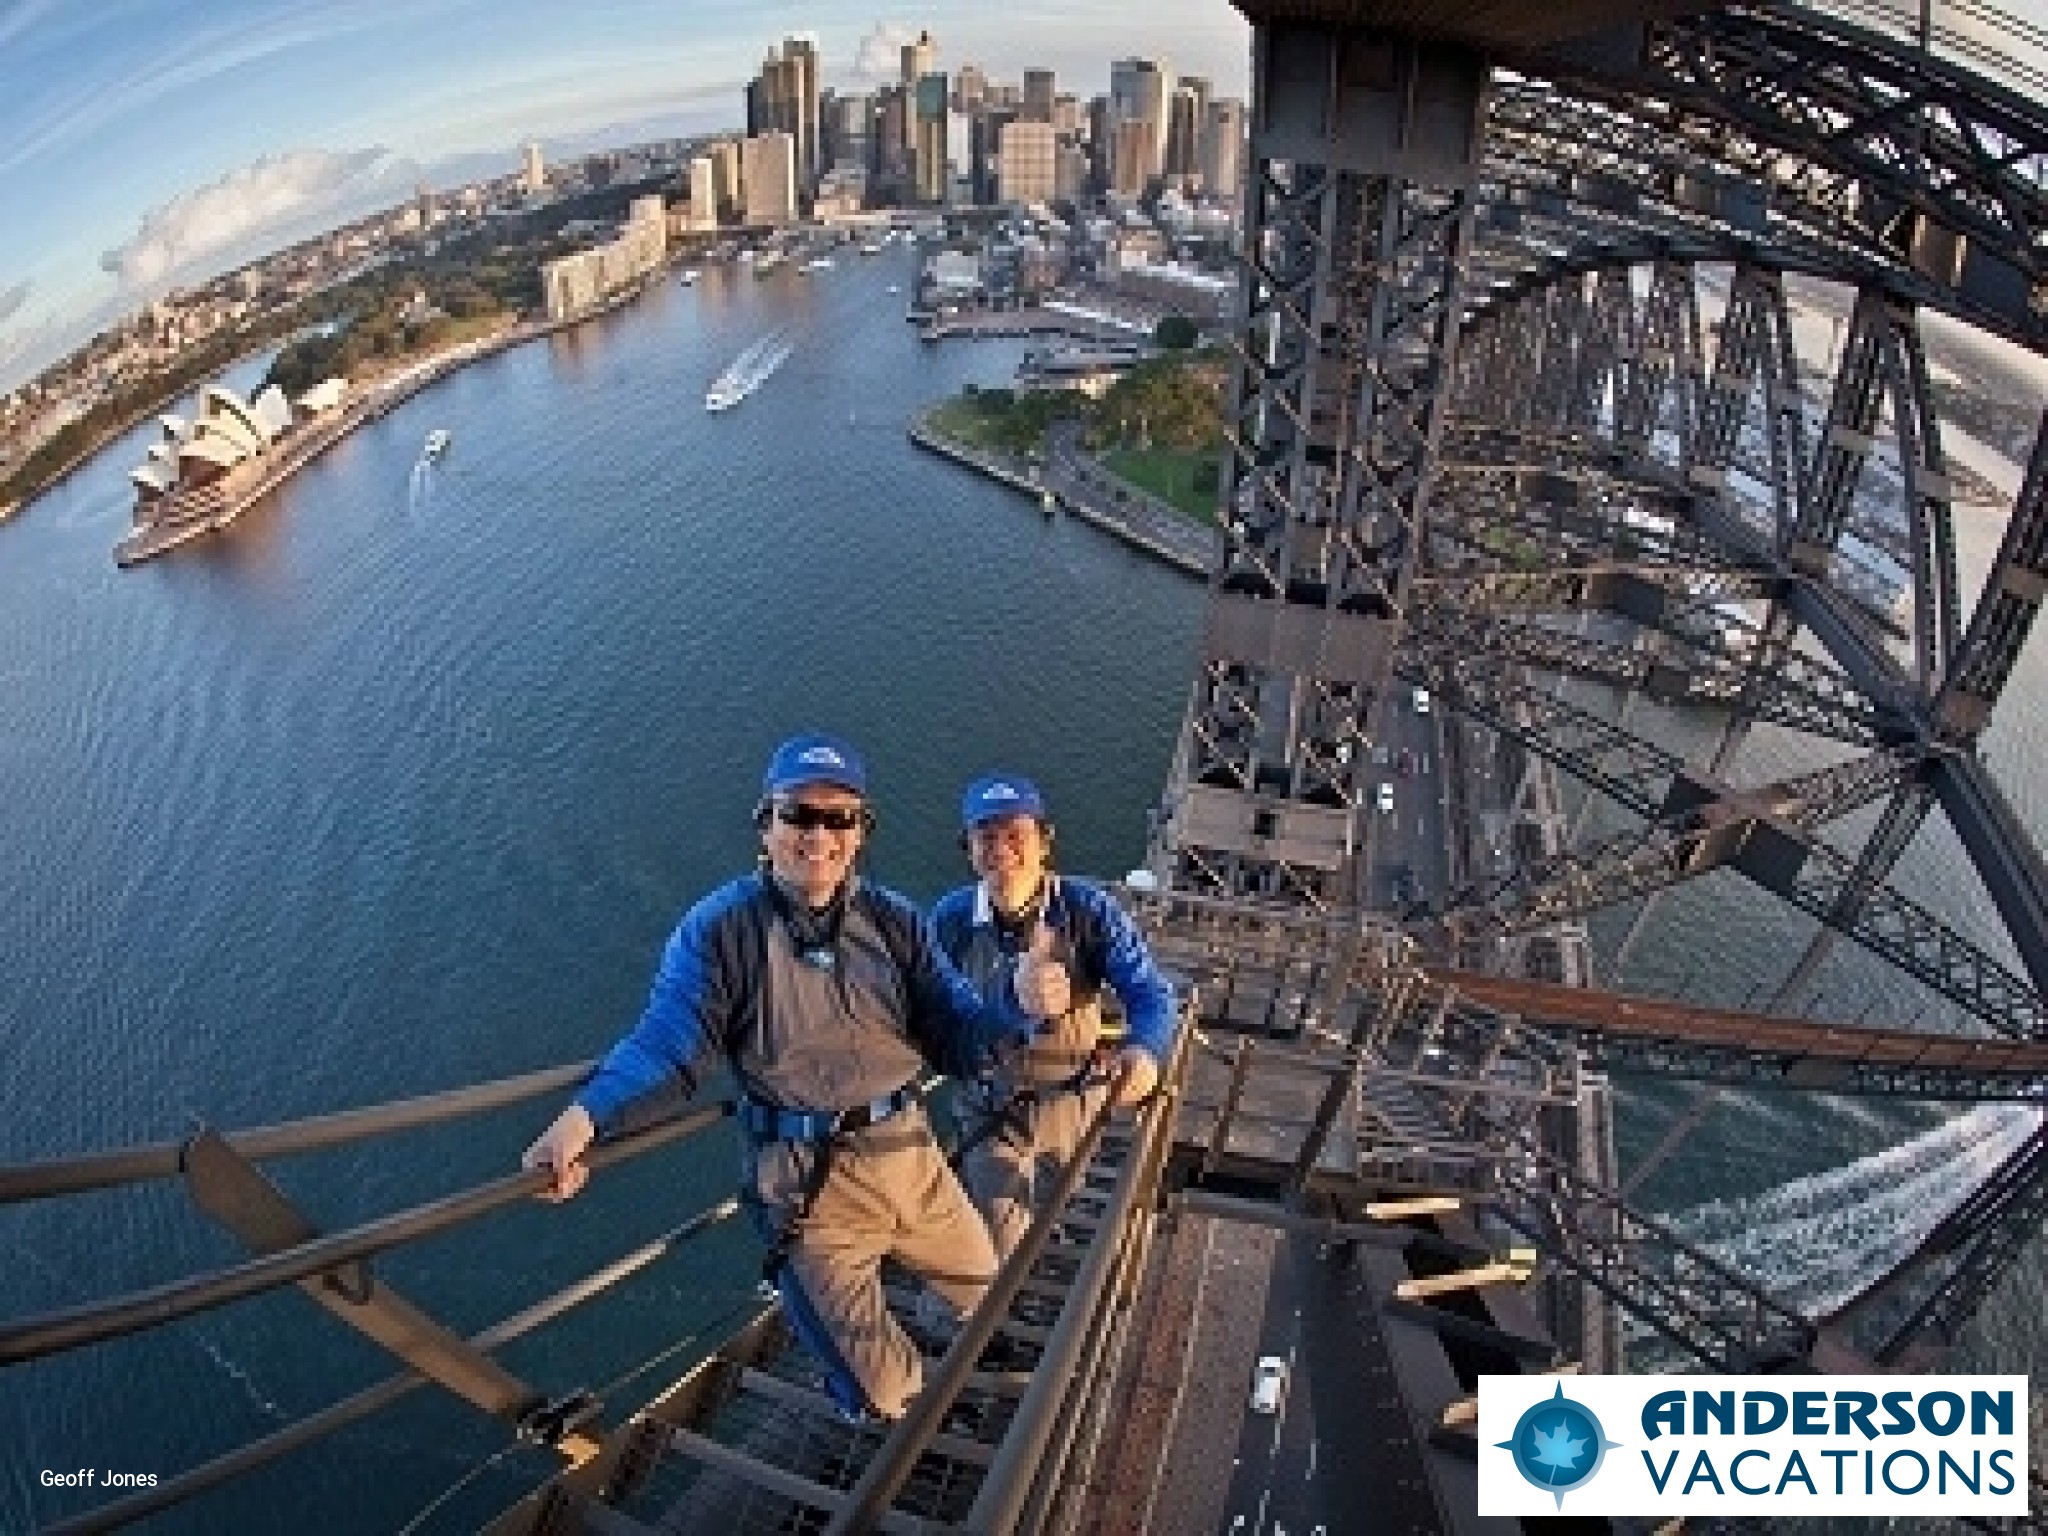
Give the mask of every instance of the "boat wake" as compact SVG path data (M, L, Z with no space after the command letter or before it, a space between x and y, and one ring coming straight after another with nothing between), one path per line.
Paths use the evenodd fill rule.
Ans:
M706 409L714 412L731 408L747 398L781 367L795 349L784 331L777 330L757 340L745 349L711 384L706 394Z
M1796 1180L1752 1197L1704 1202L1664 1218L1678 1233L1750 1276L1807 1316L1825 1316L1903 1260L1968 1195L2020 1147L2040 1123L2041 1111L2025 1105L1980 1106L1901 1144L1846 1165Z

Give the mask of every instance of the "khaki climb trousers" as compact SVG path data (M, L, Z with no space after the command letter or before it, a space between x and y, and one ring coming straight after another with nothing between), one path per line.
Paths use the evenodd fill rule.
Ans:
M912 1105L882 1122L825 1142L777 1141L749 1147L748 1205L759 1230L785 1257L775 1277L794 1331L824 1362L830 1394L850 1413L866 1409L889 1419L901 1416L924 1382L918 1349L887 1308L880 1273L882 1259L890 1257L922 1278L931 1293L962 1317L981 1301L998 1267L989 1232L942 1154L921 1105ZM822 1181L805 1202L821 1157L829 1158Z
M966 1149L961 1161L961 1176L973 1203L988 1225L999 1262L1016 1249L1034 1217L1039 1193L1073 1155L1110 1091L1109 1084L1092 1084L1084 1089L1044 1088L1045 1097L997 1108L964 1094L962 1118Z

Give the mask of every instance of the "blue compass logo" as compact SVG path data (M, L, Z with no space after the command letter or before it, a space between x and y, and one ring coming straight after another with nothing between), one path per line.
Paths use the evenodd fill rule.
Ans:
M1496 1444L1511 1451L1517 1470L1527 1482L1554 1494L1560 1509L1564 1493L1587 1483L1597 1472L1607 1449L1619 1447L1605 1436L1596 1416L1584 1405L1564 1396L1561 1383L1552 1398L1538 1401L1521 1415L1510 1440Z

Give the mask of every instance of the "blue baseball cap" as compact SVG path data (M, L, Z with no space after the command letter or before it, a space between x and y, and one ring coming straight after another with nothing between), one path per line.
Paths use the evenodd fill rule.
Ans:
M1018 815L1029 816L1041 822L1049 819L1045 803L1037 787L1026 777L1008 774L993 774L980 777L969 784L963 795L961 814L963 827L969 829L995 818Z
M842 738L822 733L804 733L785 740L771 756L762 779L763 796L784 795L809 785L833 785L865 798L866 791L864 763L855 749Z

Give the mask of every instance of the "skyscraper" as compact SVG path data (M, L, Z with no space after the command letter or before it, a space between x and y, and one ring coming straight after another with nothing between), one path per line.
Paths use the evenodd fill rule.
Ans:
M800 186L808 187L816 172L818 125L818 86L816 49L808 40L787 39L780 50L770 48L756 79L747 86L747 125L749 138L777 131L791 135Z
M902 80L906 101L902 145L906 153L906 163L914 162L918 116L916 98L919 81L934 68L935 46L928 31L921 31L916 42L902 46L900 53Z
M1017 119L1014 109L986 107L970 117L968 124L968 170L971 200L978 205L998 202L1000 195L1000 147L1005 126Z
M796 104L795 119L796 156L800 183L806 190L813 185L822 166L820 158L820 91L819 64L816 44L807 39L786 38L783 45L783 60L796 69L795 92Z
M1021 118L1034 122L1052 123L1055 94L1054 70L1038 68L1028 68L1023 71Z
M1212 196L1233 199L1240 197L1246 132L1245 108L1242 102L1232 98L1220 98L1209 103L1204 141L1202 172L1204 190Z
M1007 203L1025 204L1049 202L1056 194L1056 137L1050 122L1017 120L1005 123L1001 128L997 194L998 200Z
M750 137L742 144L741 158L746 221L747 225L778 225L793 222L797 213L795 146L794 135L777 130Z
M527 194L536 194L545 187L545 175L541 149L537 142L530 142L525 146L523 165L522 188Z
M915 125L914 170L917 196L922 202L939 203L946 201L948 186L948 119L947 76L942 72L928 72L918 79L915 94Z
M906 87L891 84L876 91L873 125L870 143L870 183L884 189L886 196L901 196L909 178L910 155L908 146L913 136L914 105Z
M1183 177L1196 176L1201 173L1210 91L1209 81L1197 77L1184 77L1176 83L1170 101L1165 168L1168 175Z
M920 32L918 39L913 43L901 46L901 64L902 84L914 89L923 76L931 72L935 61L935 44L926 29Z
M719 219L719 209L712 158L707 155L694 157L688 165L688 193L691 226L700 229L708 229L716 226Z
M834 97L831 115L831 131L827 136L831 146L830 168L837 170L858 170L866 173L872 171L872 126L875 110L874 98L866 94L852 93Z
M970 63L961 66L954 76L952 106L957 113L971 116L982 107L988 88L988 82L984 71L977 65Z
M1113 128L1112 155L1123 153L1126 145L1143 159L1129 164L1112 158L1111 183L1116 188L1141 190L1148 179L1164 173L1171 73L1162 62L1129 57L1112 63L1110 105ZM1125 132L1126 125L1143 124L1140 131Z
M739 217L744 208L744 188L742 154L739 143L731 140L721 140L711 147L710 156L712 164L713 202L720 220Z

